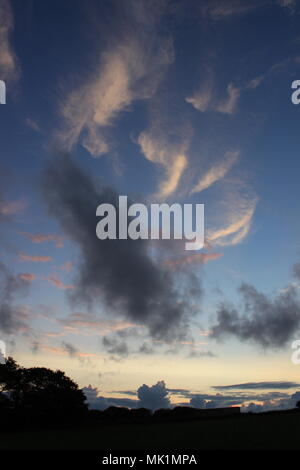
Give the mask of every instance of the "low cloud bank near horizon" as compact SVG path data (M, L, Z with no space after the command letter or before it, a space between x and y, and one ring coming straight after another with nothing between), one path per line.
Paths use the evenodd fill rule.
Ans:
M251 393L238 392L234 394L226 394L218 393L214 394L204 393L194 393L184 389L169 389L164 381L160 380L155 384L151 386L144 384L135 391L118 391L123 397L107 397L101 396L99 390L95 387L90 386L82 388L90 409L104 410L111 406L132 408L130 409L145 408L154 411L160 409L166 409L173 408L177 406L186 406L201 409L211 409L236 406L241 406L241 412L259 412L284 409L290 409L295 408L297 403L300 399L300 391L291 394L275 391L255 394ZM190 401L176 403L172 402L172 396L185 398ZM270 382L270 384L276 384L276 382Z

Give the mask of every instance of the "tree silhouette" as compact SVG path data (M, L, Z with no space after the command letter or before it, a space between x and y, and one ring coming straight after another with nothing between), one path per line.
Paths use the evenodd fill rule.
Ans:
M87 410L87 406L85 403L86 398L83 392L79 389L77 384L59 370L54 371L43 367L24 368L19 366L13 358L9 357L4 364L0 364L0 392L6 392L9 398L12 402L15 410L22 409L29 409L36 412L43 413L54 413L68 414Z

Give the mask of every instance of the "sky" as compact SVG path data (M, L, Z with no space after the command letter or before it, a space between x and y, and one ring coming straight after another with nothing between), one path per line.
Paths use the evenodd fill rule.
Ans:
M251 410L293 406L300 393L299 365L292 363L292 342L300 338L300 301L299 136L300 107L292 103L292 82L300 78L300 3L295 0L188 0L180 2L169 0L72 0L0 0L0 79L6 84L6 104L0 104L1 161L0 166L0 340L6 343L6 352L24 366L42 366L63 370L85 390L91 404L101 409L110 404L156 408L180 404L207 407L240 405ZM96 208L101 203L117 203L119 195L127 195L131 203L205 204L205 248L186 252L183 240L99 240L96 235Z

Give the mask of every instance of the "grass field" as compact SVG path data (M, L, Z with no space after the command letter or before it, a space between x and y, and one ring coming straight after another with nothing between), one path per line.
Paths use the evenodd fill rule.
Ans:
M0 450L26 449L35 450L49 449L70 450L141 449L145 450L158 449L248 449L300 449L300 413L283 414L245 415L233 417L180 422L164 422L144 424L128 424L89 426L69 429L52 429L5 434L0 435Z

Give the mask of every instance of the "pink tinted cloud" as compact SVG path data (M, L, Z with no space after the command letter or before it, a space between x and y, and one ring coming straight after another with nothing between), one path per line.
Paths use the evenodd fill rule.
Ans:
M29 255L25 253L19 253L19 260L23 261L36 262L48 262L52 261L52 258L48 256L35 256Z
M67 272L71 272L71 271L73 268L73 263L70 261L65 262L60 268L63 271Z
M20 199L22 200L12 201L0 201L0 214L3 215L12 215L21 212L27 207L27 203L24 200Z
M54 276L50 276L45 279L50 283L57 287L57 288L65 290L74 289L74 287L73 285L69 285L65 284L61 281L55 277Z
M63 240L62 236L57 235L53 234L39 234L41 233L34 234L27 232L18 232L22 235L34 243L40 244L41 243L50 242L54 242L56 246L60 248L63 247Z
M73 332L82 331L83 328L89 329L93 331L94 334L98 328L103 334L110 332L117 331L137 327L141 327L141 325L129 322L123 321L118 321L112 322L99 319L90 314L80 313L74 313L63 319L59 319L58 322L62 324L67 331Z
M19 277L23 280L28 281L26 282L31 282L36 279L36 275L29 273L23 273L19 274Z
M66 348L50 346L45 344L41 344L43 345L39 345L39 349L43 350L50 353L58 355L62 355L66 356L70 355L67 349ZM75 357L82 358L97 357L97 354L92 353L88 353L77 351L75 351L74 354Z

